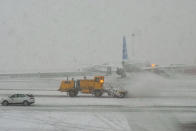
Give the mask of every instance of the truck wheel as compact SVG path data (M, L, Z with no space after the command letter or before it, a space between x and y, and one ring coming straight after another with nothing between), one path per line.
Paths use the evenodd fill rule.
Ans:
M75 91L75 96L79 95L78 94L78 91Z
M111 93L108 92L108 96L111 96Z
M124 98L125 97L125 93L120 93L119 98Z
M2 104L3 106L7 106L9 104L8 101L3 101Z
M69 93L70 98L71 97L75 97L77 95L75 91L74 90L70 90Z
M24 101L23 104L25 106L29 106L29 102L28 101Z
M102 96L102 92L98 90L99 91L95 91L95 96L98 97Z

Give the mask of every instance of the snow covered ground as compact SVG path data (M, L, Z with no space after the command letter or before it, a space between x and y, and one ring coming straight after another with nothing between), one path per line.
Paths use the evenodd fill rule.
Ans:
M60 84L61 78L39 79L32 78L24 79L0 79L0 97L3 97L13 93L31 93L35 95L36 103L30 107L16 106L10 106L6 107L0 106L0 131L29 131L38 130L42 131L46 130L57 131L71 130L76 131L158 131L156 130L163 131L167 130L170 131L179 131L184 130L188 131L189 128L183 129L181 125L185 125L191 123L196 123L196 77L188 77L166 78L152 74L136 74L128 76L128 78L122 79L116 76L109 76L105 78L105 82L111 84L116 87L126 88L129 92L128 97L123 99L109 97L106 95L100 98L96 98L90 95L79 95L78 97L72 98L66 96L66 93L62 93L57 90ZM190 131L194 130L192 127Z

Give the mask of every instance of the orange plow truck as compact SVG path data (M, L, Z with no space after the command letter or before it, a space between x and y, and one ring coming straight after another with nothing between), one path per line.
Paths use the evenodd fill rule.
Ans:
M104 91L103 87L104 81L104 76L95 76L94 79L86 79L86 77L83 78L85 79L73 80L74 79L70 80L64 80L62 81L60 86L59 91L64 92L68 92L68 95L71 97L76 97L79 92L88 94L92 94L97 97L103 96L102 95Z
M104 92L108 94L108 96L120 98L124 98L126 96L127 92L126 90L118 89L116 89L111 86L108 87L110 88L104 88L104 76L95 76L94 79L86 79L86 77L83 78L85 79L73 80L64 80L62 81L60 86L59 91L63 92L67 92L70 97L74 97L78 95L79 91L81 93L90 94L94 95L96 97L101 97Z

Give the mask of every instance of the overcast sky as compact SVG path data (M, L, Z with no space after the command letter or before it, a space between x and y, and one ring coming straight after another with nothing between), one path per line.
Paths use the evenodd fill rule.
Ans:
M40 0L0 0L0 73L23 72L29 72L66 71L75 70L86 65L109 63L121 63L122 53L122 36L126 35L129 56L131 57L133 45L135 50L135 57L148 60L153 63L161 64L165 65L173 63L178 63L193 64L196 59L196 0ZM134 32L135 36L131 37Z

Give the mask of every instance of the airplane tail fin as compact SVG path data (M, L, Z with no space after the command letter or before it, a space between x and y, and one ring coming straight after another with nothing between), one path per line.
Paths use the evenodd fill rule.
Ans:
M128 60L128 56L126 42L126 37L124 35L123 40L123 53L122 51L123 55L122 57L123 61L125 60Z

